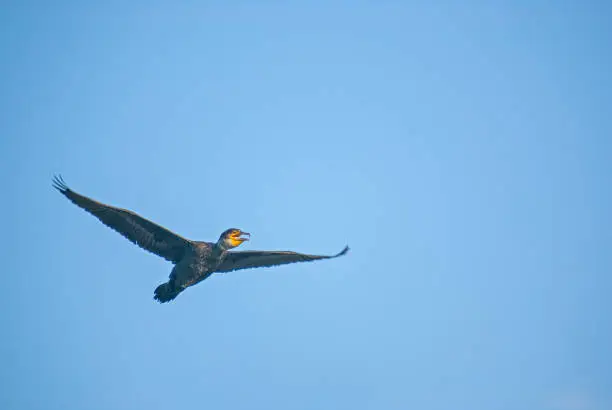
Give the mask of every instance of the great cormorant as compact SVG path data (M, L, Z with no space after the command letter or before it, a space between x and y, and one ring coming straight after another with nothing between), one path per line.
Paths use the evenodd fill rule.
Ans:
M168 282L161 284L155 289L154 298L161 303L170 301L187 288L200 282L216 272L228 272L236 270L334 258L346 254L349 250L348 245L337 255L310 255L287 251L229 251L250 239L250 234L234 227L223 232L216 243L188 240L142 217L131 211L104 204L77 193L69 188L60 176L55 176L52 185L71 201L96 217L107 226L113 229L140 247L166 259L175 265L170 274Z

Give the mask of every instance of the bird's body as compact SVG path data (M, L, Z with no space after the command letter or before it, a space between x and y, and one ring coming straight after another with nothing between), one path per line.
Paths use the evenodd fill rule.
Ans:
M192 241L192 245L187 251L181 260L175 265L170 274L169 281L159 286L155 292L155 298L161 302L167 301L169 297L173 298L188 287L192 286L204 280L214 273L219 266L224 260L227 252L219 248L215 243L196 241Z
M249 234L234 228L224 231L216 243L188 240L130 211L103 204L73 191L67 187L61 177L55 177L53 186L75 204L95 216L102 222L142 248L158 255L175 264L168 281L155 288L155 299L162 303L172 300L185 289L204 280L216 272L227 272L235 270L333 258L343 255L348 251L348 247L336 255L310 255L287 251L229 251L248 239Z
M168 282L158 286L155 291L155 298L161 302L168 301L175 298L182 290L199 282L211 275L222 260L223 252L214 252L215 248L215 244L206 242L193 242L193 244L183 257L174 267L171 272Z

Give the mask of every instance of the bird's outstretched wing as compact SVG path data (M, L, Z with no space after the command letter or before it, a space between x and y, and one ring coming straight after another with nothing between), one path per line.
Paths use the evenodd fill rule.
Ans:
M286 264L311 261L334 258L344 255L348 252L349 248L347 245L341 252L335 255L312 255L304 254L288 251L229 251L222 263L215 271L218 272L228 272L236 270L260 267L267 267Z
M190 241L128 210L118 208L101 203L72 191L60 176L55 176L53 182L53 186L75 204L93 215L106 225L119 233L132 242L144 249L175 263L180 261L185 251L191 245Z

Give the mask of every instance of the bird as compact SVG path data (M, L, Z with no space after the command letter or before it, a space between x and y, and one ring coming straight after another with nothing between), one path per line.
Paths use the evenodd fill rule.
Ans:
M236 228L231 228L224 231L216 242L195 241L187 239L131 211L102 203L74 191L68 187L61 175L55 175L52 182L53 187L73 203L99 219L103 224L117 232L141 248L159 256L174 264L167 282L161 284L154 290L154 299L161 303L170 302L186 289L208 278L214 273L222 273L251 268L266 267L302 262L336 258L345 255L349 250L348 246L335 255L313 255L289 251L231 251L250 239L251 234Z

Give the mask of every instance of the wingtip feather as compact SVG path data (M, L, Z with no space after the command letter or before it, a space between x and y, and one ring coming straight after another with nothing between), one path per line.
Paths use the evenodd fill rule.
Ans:
M346 254L347 254L350 249L348 245L341 251L341 252L334 256L337 257L342 256Z
M52 186L59 191L59 192L64 193L69 190L69 189L67 185L61 175L62 174L56 174L58 175L54 175L52 182Z

